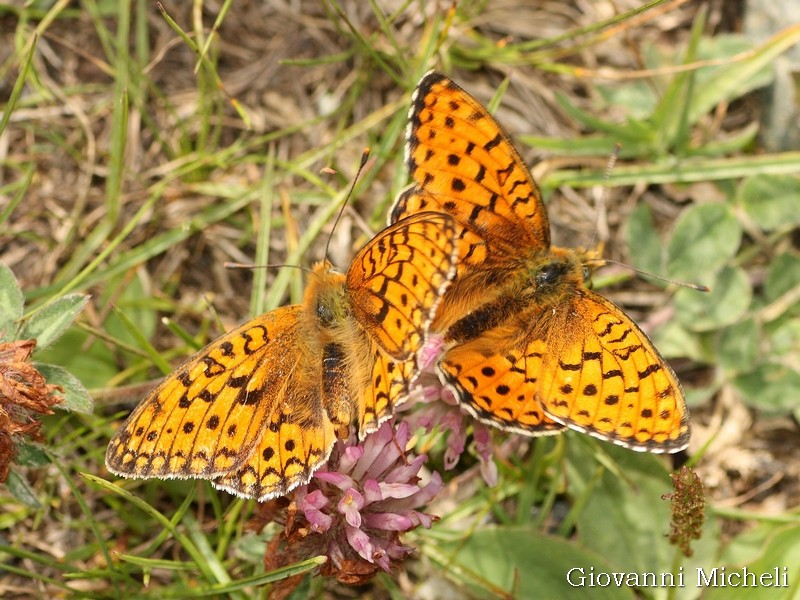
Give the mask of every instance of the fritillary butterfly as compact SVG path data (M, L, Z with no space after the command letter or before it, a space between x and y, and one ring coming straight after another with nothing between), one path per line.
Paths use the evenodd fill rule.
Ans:
M679 380L645 334L620 308L583 285L593 269L602 262L595 252L551 246L548 219L538 188L511 141L483 105L445 76L432 71L422 78L413 96L407 133L406 162L414 183L401 193L390 214L391 223L422 210L440 210L454 216L460 227L458 273L441 304L431 329L445 333L446 351L436 367L443 383L451 387L460 403L479 420L503 429L534 435L558 433L566 426L638 451L675 452L687 447L690 431L688 414Z
M346 275L334 272L327 261L315 265L302 304L283 307L259 316L216 340L167 377L159 387L135 409L109 443L105 462L110 472L127 477L191 478L208 479L218 489L261 501L284 494L309 480L313 472L326 462L336 438L347 438L353 421L361 438L379 427L405 399L418 370L417 354L425 344L428 327L440 298L454 274L455 224L450 216L440 213L421 213L402 220L382 231L357 254Z

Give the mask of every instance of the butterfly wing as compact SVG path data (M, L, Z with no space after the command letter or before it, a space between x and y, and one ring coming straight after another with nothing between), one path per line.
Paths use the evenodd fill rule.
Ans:
M470 230L462 227L457 227L456 231L458 251L457 269L459 273L469 268L478 268L504 259L496 259L490 255L491 248L484 239ZM440 212L447 212L434 196L419 188L416 184L413 184L400 193L389 215L389 224L394 223L411 215L429 211Z
M300 353L285 350L304 347L298 319L301 313L301 306L288 306L262 315L216 340L167 377L157 389L135 409L110 441L106 455L106 465L111 472L126 477L209 478L240 469L259 442L276 405L280 403L301 358Z
M374 430L393 413L394 408L405 401L411 384L418 373L417 356L426 341L428 328L440 299L454 275L455 245L455 225L452 218L442 213L421 212L391 225L381 232L356 256L347 275L347 287L350 293L353 316L366 334L367 343L372 345L367 363L371 365L371 372L363 388L358 407L360 437Z
M690 434L689 417L680 383L672 370L638 326L613 303L592 291L581 289L554 310L531 312L522 319L530 323L523 336L517 326L501 326L486 332L476 339L457 344L446 352L439 365L440 376L455 392L460 403L479 420L504 429L532 435L555 433L565 426L634 450L659 453L680 451L688 445Z
M347 274L347 286L355 319L389 356L397 360L410 360L423 347L428 327L440 298L454 276L455 244L455 226L452 218L445 214L427 212L414 215L387 227L357 254Z
M419 372L416 356L404 361L396 361L387 356L377 345L373 349L372 362L371 384L366 387L360 400L358 433L361 440L367 434L377 429L381 423L394 414L394 409L406 401L411 386Z
M262 501L284 495L296 487L309 481L313 473L327 461L337 437L337 430L326 412L323 390L319 385L319 373L309 373L309 378L286 383L280 392L280 400L264 424L262 436L258 445L241 468L212 480L214 487L242 497L256 499ZM313 381L315 377L317 385L303 385Z
M430 71L420 81L412 97L406 140L406 163L415 185L403 193L390 213L390 218L395 221L407 215L423 201L438 204L437 208L452 214L459 224L476 233L498 251L502 250L509 256L519 256L520 248L545 249L550 246L550 229L539 191L524 163L508 137L482 104L444 75Z
M459 403L478 420L501 429L531 436L557 434L564 426L548 417L538 396L537 376L542 367L542 348L526 344L517 328L505 326L499 326L485 332L481 337L458 344L448 349L438 366L438 372L443 384L449 385Z
M551 418L572 428L635 450L659 453L680 451L688 445L690 434L689 416L681 386L670 366L660 355L646 335L621 309L605 298L589 290L580 290L579 294L548 319L545 340L532 340L527 351L538 349L542 354L542 362L537 374L538 398Z

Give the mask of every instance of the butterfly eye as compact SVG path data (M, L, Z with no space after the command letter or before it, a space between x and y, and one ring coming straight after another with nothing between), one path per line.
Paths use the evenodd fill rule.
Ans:
M560 264L552 263L542 267L540 271L536 275L536 282L538 287L543 287L551 284L556 281L563 270Z
M329 327L333 325L335 318L333 312L330 307L319 301L316 308L317 317L320 325Z
M592 272L588 266L583 266L582 269L582 274L583 282L586 283L590 282Z

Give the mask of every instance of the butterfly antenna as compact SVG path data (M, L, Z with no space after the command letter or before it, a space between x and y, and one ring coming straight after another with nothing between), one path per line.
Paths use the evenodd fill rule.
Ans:
M602 259L605 264L614 264L625 268L640 275L645 278L655 279L666 283L698 291L707 292L711 291L709 287L704 285L681 281L654 274L639 269L630 265L610 259Z
M357 171L353 179L349 190L334 222L333 227L327 241L324 255L327 259L330 244L333 234L348 203L353 193L356 184L370 156L370 149L366 146L362 153L362 157Z

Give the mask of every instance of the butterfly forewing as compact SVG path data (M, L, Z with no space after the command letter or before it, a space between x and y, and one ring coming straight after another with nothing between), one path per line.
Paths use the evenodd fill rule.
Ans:
M406 160L409 171L419 189L435 197L440 206L468 228L478 232L499 250L516 254L520 248L548 248L550 244L549 226L538 189L513 145L495 120L479 102L444 75L431 71L423 77L413 95L406 138Z
M445 214L421 212L390 226L373 239L356 257L348 273L348 287L351 291L353 311L375 342L371 352L371 373L360 399L358 428L360 438L374 430L393 413L394 408L406 401L411 383L418 374L417 355L423 347L429 326L441 297L453 277L456 248L454 220Z
M298 362L298 356L279 349L299 344L298 318L301 307L289 306L261 316L219 338L174 372L146 399L132 413L111 440L106 455L106 463L110 471L120 475L135 477L212 477L241 467L253 451L263 432L263 427L288 379L292 377Z
M396 223L385 230L358 254L347 274L347 286L351 294L354 314L384 351L394 359L409 360L423 347L428 326L441 296L454 275L455 243L455 224L448 215L433 213L420 213Z
M496 264L501 265L509 259L503 254L492 253L492 248L486 243L485 239L469 229L462 227L457 227L456 232L458 255L456 267L458 273L477 268L483 269ZM410 215L425 211L431 211L448 212L438 201L436 196L429 194L414 184L400 193L390 213L389 222L393 223Z

